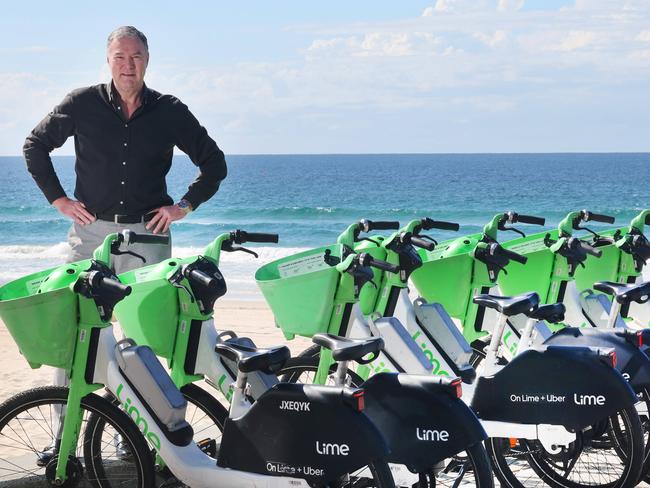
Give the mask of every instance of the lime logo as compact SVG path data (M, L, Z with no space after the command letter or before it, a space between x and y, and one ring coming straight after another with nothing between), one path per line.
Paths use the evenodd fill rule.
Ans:
M374 373L391 372L391 371L383 361L380 361L376 366L374 362L373 363L373 371Z
M416 429L416 436L418 440L437 442L447 442L449 439L449 432L445 430L420 429L418 426Z
M605 405L606 400L604 395L579 395L574 393L574 403L578 405L595 406L601 406Z
M218 383L218 387L220 390L225 396L227 401L230 402L231 399L233 394L233 387L232 385L228 385L227 389L224 383L228 377L224 374L219 378Z
M441 363L439 359L435 356L429 345L426 340L418 344L421 348L424 354L433 366L432 373L433 375L444 376L450 376L449 372L448 372L441 368ZM419 329L412 337L414 341L418 342L418 337L422 335L422 333Z
M502 341L505 347L509 350L512 355L515 355L517 350L518 342L516 339L516 335L509 329L504 335Z
M321 455L338 456L348 456L350 448L347 444L327 443L316 441L316 449L317 453Z
M121 397L121 393L124 387L121 383L116 390L116 395L118 400L123 406L124 411L129 415L136 424L136 425L143 433L145 437L158 452L161 444L159 437L154 433L149 431L149 427L146 419L142 418L140 413L136 406L131 404L132 401L128 396L124 401Z

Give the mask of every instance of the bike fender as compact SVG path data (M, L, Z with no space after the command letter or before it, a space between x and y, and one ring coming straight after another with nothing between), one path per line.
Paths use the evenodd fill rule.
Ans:
M635 391L650 387L650 359L646 353L636 345L630 343L623 337L616 335L617 329L580 328L574 327L569 327L559 331L546 340L543 344L554 345L588 346L597 347L608 347L616 349L617 363L616 369L621 372L624 378L629 381Z
M456 396L456 387L449 378L391 373L382 373L372 376L364 385L366 404L365 411L385 436L390 447L389 462L407 465L408 469L414 472L426 472L432 469L436 463L452 456L485 439L487 436L478 419L468 406Z
M369 417L353 408L351 401L360 401L353 396L355 389L314 385L279 383L262 395L245 414L238 418L226 420L218 461L219 466L267 475L286 476L304 479L318 485L327 484L376 460L385 459L388 453L386 441Z
M563 346L543 346L528 350L517 356L493 376L479 378L472 403L472 407L481 420L490 420L529 424L544 424L561 425L570 430L583 429L637 402L635 393L619 372L608 364L602 356L590 348Z

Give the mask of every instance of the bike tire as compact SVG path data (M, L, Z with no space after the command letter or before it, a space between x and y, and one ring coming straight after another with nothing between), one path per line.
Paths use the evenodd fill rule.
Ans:
M456 488L474 486L482 488L492 488L494 485L492 472L489 459L484 446L479 442L467 448L463 454L449 459L444 468L419 474L418 488L426 488L438 486L447 486ZM283 381L292 382L306 382L312 380L311 376L304 377L305 373L314 375L318 367L319 355L314 353L314 349L310 347L300 355L289 359L285 365L278 373ZM348 375L346 381L351 387L362 387L364 380L353 371L348 370ZM474 482L461 483L466 472L474 473ZM456 468L462 469L461 478L453 478L453 473ZM337 365L333 365L330 370L331 375L335 372Z
M546 485L556 488L631 488L637 484L642 469L644 457L643 432L638 415L634 407L630 406L618 412L614 421L622 422L626 436L626 459L621 459L619 455L606 457L603 453L603 448L592 449L595 455L594 461L578 461L577 455L589 454L589 448L585 449L577 439L570 448L575 450L570 468L564 467L565 471L564 476L556 471L549 460L554 456L560 458L562 454L551 454L546 452L539 442L520 439L491 438L486 440L486 447L492 461L494 473L502 486L513 488L532 487ZM574 474L579 475L586 472L588 479L575 479ZM607 480L596 481L595 475L609 476ZM615 472L611 470L616 467L619 462L624 466ZM515 466L518 459L524 461ZM516 474L511 467L516 467Z
M155 487L155 474L153 460L146 441L135 425L125 413L100 396L90 394L81 399L82 423L74 460L67 464L76 466L77 474L96 488L113 488L117 487L150 488ZM67 404L68 388L49 386L31 389L13 396L0 405L0 442L4 451L0 458L0 480L19 477L24 483L39 482L49 484L46 473L47 468L36 463L44 459L44 448L52 442L58 429L59 412ZM119 435L129 453L128 459L111 455L112 448L110 439ZM86 431L89 426L91 430L100 425L110 438L94 437ZM70 477L62 486L74 486L75 482Z

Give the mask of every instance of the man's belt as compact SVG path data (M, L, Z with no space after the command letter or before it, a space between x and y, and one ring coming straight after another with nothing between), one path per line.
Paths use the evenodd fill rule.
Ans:
M103 214L99 213L101 214L96 214L96 218L100 220L112 222L116 224L129 224L142 223L150 221L156 213L140 214L127 215L113 214Z

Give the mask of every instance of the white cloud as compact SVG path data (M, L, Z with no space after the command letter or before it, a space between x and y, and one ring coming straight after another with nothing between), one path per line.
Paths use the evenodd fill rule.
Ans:
M473 36L486 45L493 48L505 42L507 38L507 33L503 30L500 29L495 31L492 35L488 35L480 32L475 33Z
M644 30L639 33L635 38L635 40L643 42L650 42L650 30Z
M544 49L553 51L553 50L569 52L585 48L594 42L596 38L596 34L594 32L584 31L572 31L567 33L560 42L545 46Z
M509 11L516 11L522 8L524 4L524 0L498 0L497 10L502 12Z

